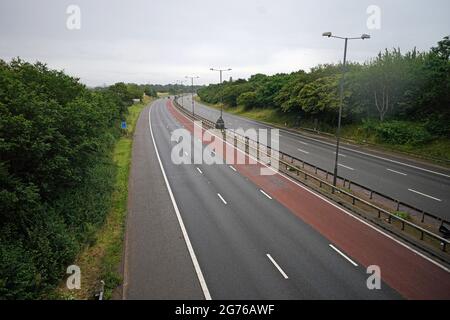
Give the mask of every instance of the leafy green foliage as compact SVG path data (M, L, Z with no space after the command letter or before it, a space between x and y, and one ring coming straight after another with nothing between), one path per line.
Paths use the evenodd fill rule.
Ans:
M377 122L370 121L364 123L363 128L367 131L367 135L374 134L380 143L381 142L397 145L420 145L430 141L432 139L432 135L426 130L424 126L419 126L415 123L403 121L399 121L391 120L393 121Z
M119 134L119 122L124 118L132 98L143 93L140 89L121 83L116 84L104 90L89 90L75 78L70 77L59 71L51 70L41 63L31 64L18 59L6 63L0 60L0 298L37 298L60 279L65 269L83 245L92 241L95 228L103 222L108 209L115 170L109 156L111 148Z

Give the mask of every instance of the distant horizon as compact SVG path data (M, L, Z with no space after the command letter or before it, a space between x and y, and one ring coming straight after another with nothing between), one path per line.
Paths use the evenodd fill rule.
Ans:
M81 83L87 86L86 87L90 88L107 87L116 83L121 82L127 83L131 84L132 83L140 85L151 85L155 86L162 85L160 86L171 85L177 85L177 81L164 83L148 82L140 82L118 81L114 81L109 83L95 84L90 84L83 82L79 76L69 73L66 70L54 68L47 62L38 60L34 61L30 61L26 60L21 57L14 57L8 60L6 60L0 57L0 59L8 63L14 59L19 58L29 63L33 63L33 64L38 62L46 64L50 68L55 70L62 71L70 76L75 78L79 78ZM278 74L289 74L298 72L302 71L306 72L310 72L312 68L318 67L322 65L337 65L341 63L341 60L336 62L324 63L312 66L306 70L304 69L300 69L291 71L279 72L268 73L258 72L251 74L244 78L242 77L236 78L231 76L233 81L241 79L248 80L252 76L256 74L263 74L268 76L272 76ZM449 35L443 35L436 43L429 48L424 50L419 50L415 47L405 50L399 47L386 48L380 49L378 53L372 57L368 57L365 61L358 61L348 60L347 63L358 63L362 64L368 62L376 57L380 53L384 52L386 50L400 49L402 54L413 51L415 48L418 53L429 52L432 48L436 46L438 41ZM209 82L211 83L198 84L194 84L194 86L207 86L211 84L216 84L219 82ZM229 81L230 77L224 77L223 81ZM190 87L190 84L181 84L186 87Z
M303 1L285 0L274 3L267 0L214 2L203 0L194 0L187 3L174 0L148 2L143 0L137 0L124 7L120 1L92 1L80 0L75 3L67 0L58 1L44 0L37 2L5 0L0 3L0 34L2 41L0 48L0 58L6 61L18 56L29 62L41 61L53 69L62 70L78 78L89 87L108 85L118 82L167 84L182 80L188 75L196 75L200 77L196 82L201 85L219 82L218 73L208 70L212 68L233 68L231 72L224 73L224 79L248 79L252 74L261 73L269 75L294 72L298 70L308 71L319 64L336 64L342 60L343 41L321 37L323 32L330 31L337 35L356 36L367 33L373 37L369 40L350 41L347 60L362 63L369 60L385 49L400 48L406 52L415 48L420 51L426 51L448 34L448 19L447 14L450 10L450 1L438 0L426 4L418 0L413 1L401 0L397 1L379 0L375 5L370 1L348 1L342 4L331 0Z

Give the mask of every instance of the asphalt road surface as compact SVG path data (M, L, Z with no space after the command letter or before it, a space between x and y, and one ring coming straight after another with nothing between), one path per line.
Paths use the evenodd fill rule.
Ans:
M338 171L338 175L343 177L420 209L450 221L450 171L436 168L389 156L372 154L343 143L341 148ZM314 164L333 173L335 153L335 145L298 134L280 129L280 151L287 153L310 163ZM251 120L224 112L223 117L227 128L260 129L270 129L271 127L256 121ZM196 102L194 108L196 113L212 121L216 121L219 116L220 111ZM192 111L191 97L187 95L178 100L187 110Z
M184 127L192 131L192 124L175 109L168 100L155 101L150 109L143 110L137 125L133 156L133 169L129 180L131 184L125 262L124 298L190 298L237 299L384 299L415 298L450 298L450 280L449 271L348 214L341 209L280 175L265 177L259 176L256 165L198 164L175 165L171 159L172 147L177 143L170 138L173 130ZM370 265L380 266L383 281L380 290L369 290L366 282L369 276L366 268ZM193 150L187 150L185 156L191 158ZM160 173L154 166L160 161ZM204 151L205 143L197 147Z

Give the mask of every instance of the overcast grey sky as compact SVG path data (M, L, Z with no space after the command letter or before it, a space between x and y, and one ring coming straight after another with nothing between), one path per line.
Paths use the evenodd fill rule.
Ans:
M363 33L369 33L373 39L349 43L349 59L355 61L365 61L384 48L399 47L405 51L416 47L420 50L427 50L444 36L450 34L450 0L317 0L313 1L297 0L228 0L224 1L208 0L130 0L126 1L96 0L27 0L0 0L0 58L7 60L17 56L32 62L37 60L45 62L52 68L63 69L70 74L81 78L82 82L92 86L112 83L120 81L144 83L172 83L191 74L200 76L199 83L204 84L218 81L218 74L209 71L210 67L234 68L224 77L245 78L257 72L271 74L309 68L321 63L339 62L342 58L343 41L320 37L325 30L340 35L357 36ZM69 14L65 13L70 4L78 5L81 12L81 29L69 30L66 25ZM368 29L367 22L369 15L367 9L371 4L380 7L381 29Z

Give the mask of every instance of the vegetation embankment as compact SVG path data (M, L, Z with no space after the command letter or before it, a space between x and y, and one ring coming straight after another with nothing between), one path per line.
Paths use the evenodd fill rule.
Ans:
M75 260L74 264L80 267L82 271L82 284L80 290L68 290L63 282L56 292L56 298L73 299L92 299L98 292L101 286L101 281L105 282L104 291L104 299L111 299L114 289L118 287L122 281L122 276L119 268L123 252L128 194L128 185L132 151L133 135L138 118L142 110L150 103L153 98L145 96L141 102L133 105L128 108L129 113L126 118L127 128L120 139L117 141L113 150L113 161L116 169L111 204L105 223L99 230L96 235L94 243L87 246L82 250Z
M444 159L450 162L450 39L446 37L428 52L409 51L403 54L400 49L386 50L364 64L352 63L348 65L344 84L343 137L357 141L377 144L390 149L408 152L423 156ZM209 86L198 90L198 95L203 102L214 104L223 103L227 111L254 119L291 127L316 129L323 132L334 133L336 127L340 102L339 97L339 85L342 73L342 65L319 65L308 72L300 71L289 74L278 74L271 76L260 74L253 75L248 80L240 79Z
M140 86L120 83L105 88L89 89L78 80L60 71L50 70L43 63L30 64L16 58L8 63L0 60L0 299L34 299L53 296L55 286L64 278L67 266L72 265L81 251L109 239L102 239L102 230L122 219L121 207L124 201L119 193L124 189L117 178L125 173L128 163L127 157L130 141L121 139L120 123L127 117L132 100L142 98L144 90L134 90ZM100 275L109 273L116 262L114 254L104 256L106 260L102 260ZM117 283L117 278L112 272L110 277L105 277L108 285ZM94 251L90 259L96 259L102 252ZM84 272L82 268L82 287Z

